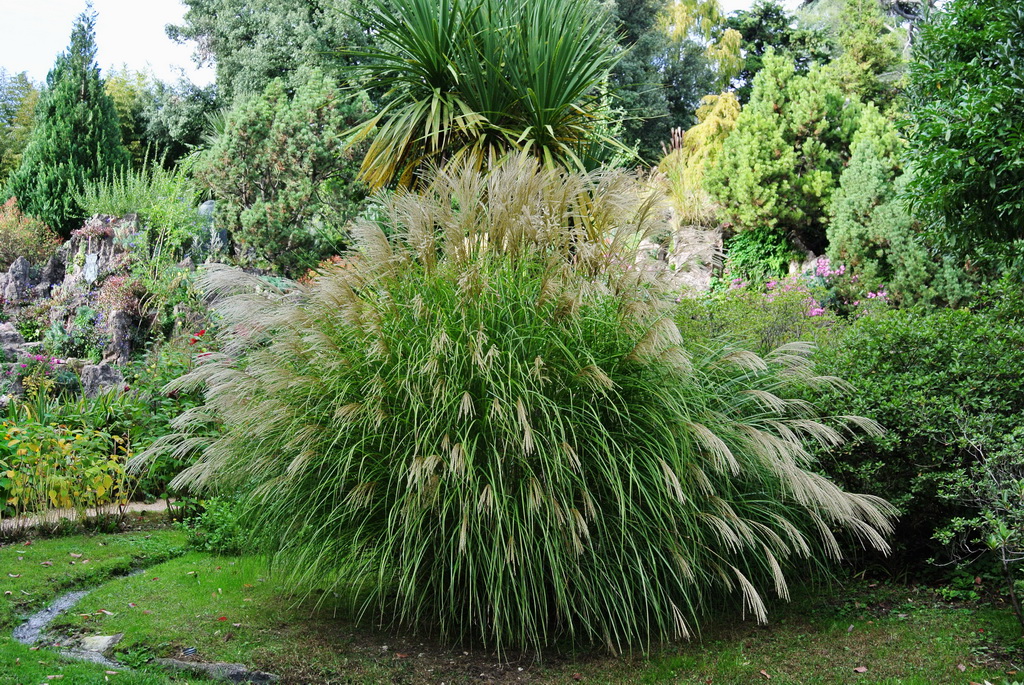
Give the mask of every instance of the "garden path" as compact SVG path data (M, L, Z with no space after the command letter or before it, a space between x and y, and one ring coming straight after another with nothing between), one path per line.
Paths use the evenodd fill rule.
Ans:
M78 520L79 512L73 509L51 509L43 513L0 519L0 536L34 527L56 527L64 518L73 521ZM160 499L151 503L143 502L129 502L123 509L123 514L137 514L141 512L168 511L168 503L166 499ZM102 513L116 513L117 508L106 508Z

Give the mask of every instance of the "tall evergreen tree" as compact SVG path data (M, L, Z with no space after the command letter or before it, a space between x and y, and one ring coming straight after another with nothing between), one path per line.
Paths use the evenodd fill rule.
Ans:
M813 63L825 63L832 57L827 35L821 31L800 26L796 18L788 12L783 5L774 0L757 0L749 10L735 11L727 23L742 36L742 49L744 56L744 65L738 76L739 85L737 92L740 102L745 104L751 97L755 77L764 65L765 52L770 49L777 53L785 53L793 60L796 75L807 73Z
M30 136L33 124L33 115L40 93L25 72L10 74L0 67L0 185L20 164L21 156Z
M96 61L95 27L96 15L90 5L75 21L68 50L59 56L54 67L47 76L46 88L40 98L36 114L36 124L19 168L10 178L4 196L15 196L24 213L38 217L62 234L68 234L83 217L72 193L81 187L84 181L106 176L126 166L130 158L122 144L118 117L113 101L105 92Z
M825 70L816 67L803 76L795 76L796 66L789 56L769 50L764 57L764 66L755 78L751 101L740 113L734 130L725 141L722 152L706 175L706 188L722 206L723 216L738 230L772 230L791 241L795 247L820 254L826 246L825 230L832 193L849 154L849 147L862 107L858 100L847 99Z

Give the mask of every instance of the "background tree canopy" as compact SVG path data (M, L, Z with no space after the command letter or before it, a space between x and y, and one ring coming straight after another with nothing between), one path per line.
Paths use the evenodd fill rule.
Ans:
M88 9L76 19L67 51L61 55L47 77L47 83L37 106L35 126L19 167L10 177L4 195L17 197L19 205L25 213L37 217L56 230L68 234L84 217L73 196L86 180L99 178L119 170L129 163L129 156L122 144L118 115L114 103L105 91L95 59L95 13Z

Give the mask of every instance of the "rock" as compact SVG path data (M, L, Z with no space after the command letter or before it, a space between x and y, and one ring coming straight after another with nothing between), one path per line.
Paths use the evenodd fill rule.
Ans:
M8 271L6 282L3 294L5 301L9 303L21 300L25 298L30 288L31 269L31 265L24 256L19 256L11 265Z
M51 256L43 268L40 277L40 284L46 283L52 285L62 282L64 278L66 268L64 260L59 253Z
M0 323L0 345L6 346L9 345L22 345L26 342L24 338L11 322Z
M216 203L214 200L207 200L198 206L197 211L200 217L209 221L212 221L212 217L215 211Z
M0 347L3 351L3 359L16 360L22 351L22 347L25 343L24 338L10 322L0 323Z
M80 645L82 650L101 653L106 653L124 637L123 632L118 634L109 636L91 636L82 638Z
M81 371L81 382L83 395L88 398L94 398L108 388L121 386L124 381L123 375L119 369L106 363L102 363L98 365L85 365Z
M108 324L108 329L111 335L111 341L104 350L104 362L120 365L126 364L130 360L131 348L132 317L122 310L116 310L111 314Z
M209 678L238 683L270 683L279 681L280 677L273 674L256 671L249 671L243 664L218 662L209 663L188 661L166 658L155 658L154 663L169 668L190 671L198 675L204 675Z

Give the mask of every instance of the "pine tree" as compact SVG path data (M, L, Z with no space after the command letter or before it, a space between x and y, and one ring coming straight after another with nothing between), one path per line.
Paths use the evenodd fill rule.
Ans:
M22 154L30 136L33 124L33 116L39 95L37 88L24 72L16 74L10 74L0 67L0 184L19 166Z
M973 286L963 263L927 244L919 222L909 213L904 196L909 178L900 165L908 142L900 137L892 120L882 115L874 105L868 105L862 114L858 130L853 139L849 164L843 172L833 198L831 223L828 228L829 256L850 266L864 292L885 290L892 301L903 304L920 304L937 306L958 305L972 294Z
M95 13L89 5L75 21L68 50L60 55L47 77L46 89L40 98L36 114L36 124L19 168L10 177L4 197L17 196L19 205L26 214L35 216L66 236L84 216L72 195L85 181L106 176L128 165L129 156L122 144L118 116L113 102L105 92L96 61Z
M764 58L764 67L755 78L751 101L742 111L716 162L707 172L705 187L723 207L723 216L738 231L754 229L774 231L790 240L795 247L820 254L826 248L825 233L831 196L848 154L849 144L862 108L858 100L848 100L822 69L813 67L806 76L795 76L796 67L791 57L768 51Z

